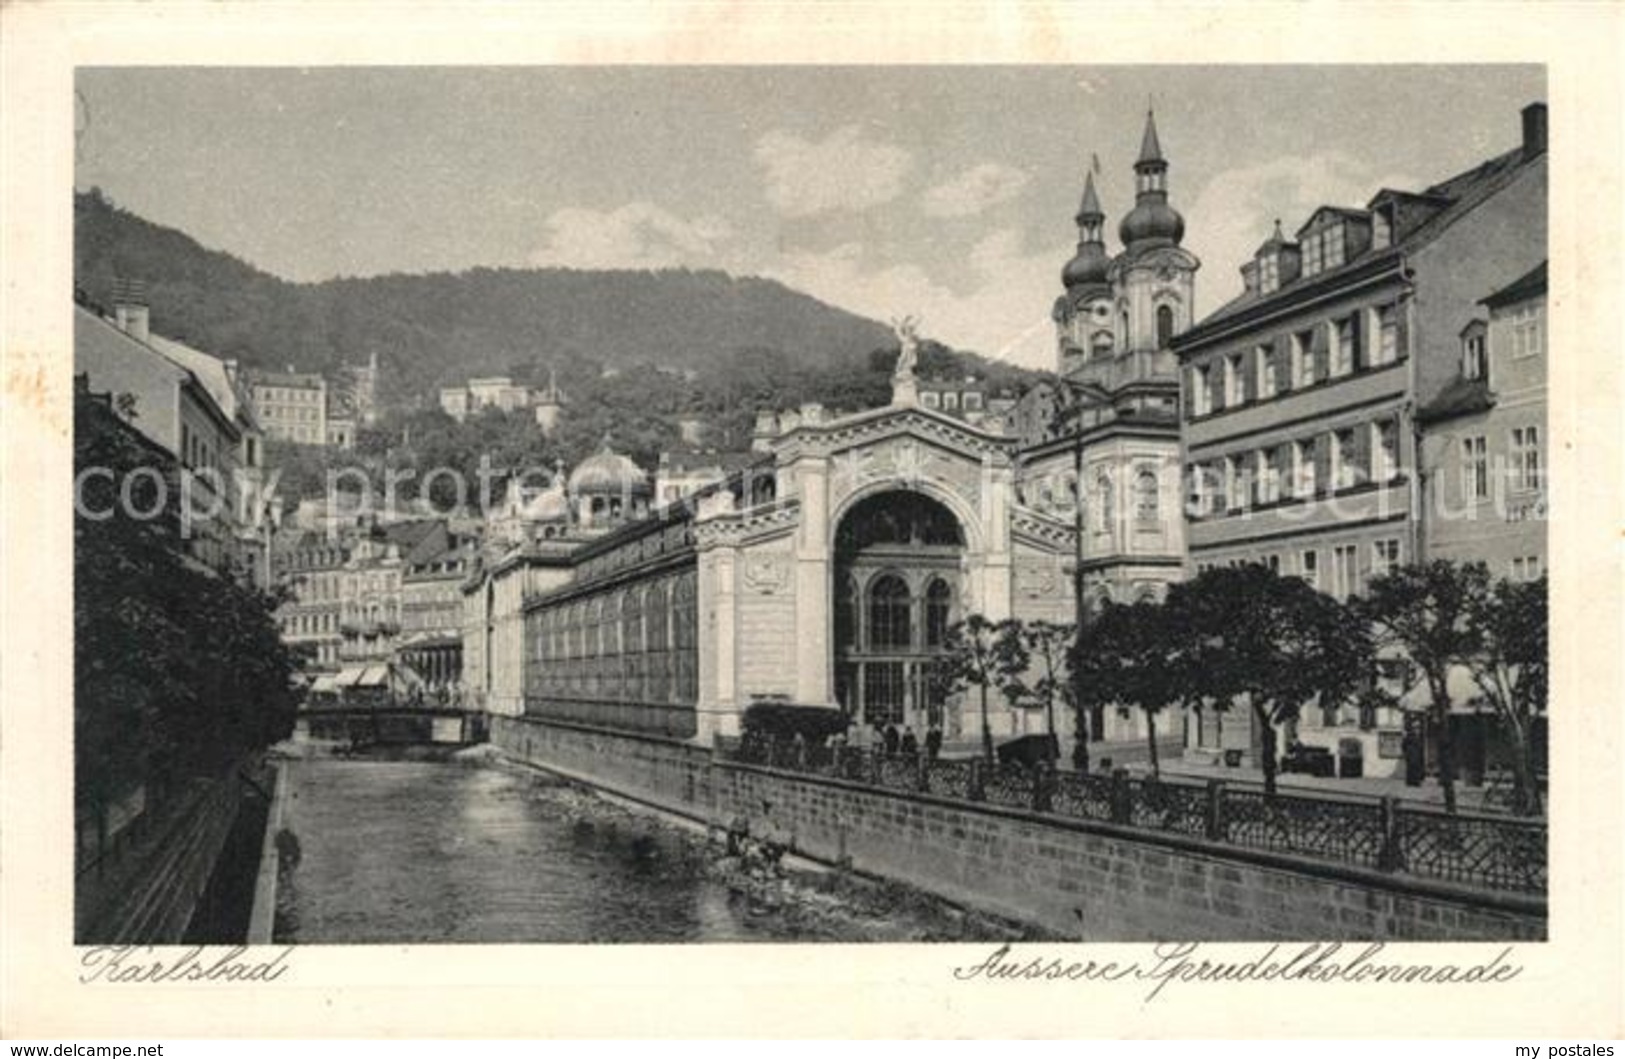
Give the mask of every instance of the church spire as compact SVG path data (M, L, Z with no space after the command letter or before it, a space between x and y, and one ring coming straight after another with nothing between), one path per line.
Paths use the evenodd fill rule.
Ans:
M1080 208L1075 218L1079 234L1077 253L1063 268L1063 284L1068 290L1105 283L1109 261L1104 246L1103 226L1104 216L1096 191L1092 171L1086 175L1086 183Z
M1153 111L1148 110L1139 158L1134 165L1137 191L1135 208L1122 220L1119 233L1126 248L1131 251L1162 245L1179 245L1184 231L1184 220L1168 203L1166 178L1169 165L1163 155Z
M1139 157L1136 163L1136 170L1149 163L1158 163L1165 166L1166 162L1163 157L1154 117L1154 111L1148 109L1146 122Z

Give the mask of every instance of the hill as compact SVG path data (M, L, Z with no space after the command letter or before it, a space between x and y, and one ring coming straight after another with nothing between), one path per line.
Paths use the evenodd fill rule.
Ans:
M582 271L558 269L476 269L465 272L336 279L312 284L292 283L124 210L95 190L75 195L75 281L93 301L107 302L115 278L142 279L149 285L153 325L159 332L251 366L332 372L342 364L363 362L375 350L380 357L386 401L431 400L436 387L479 374L545 375L546 366L597 371L651 364L691 371L720 367L744 349L772 350L804 368L838 368L893 341L889 328L767 280L707 271Z

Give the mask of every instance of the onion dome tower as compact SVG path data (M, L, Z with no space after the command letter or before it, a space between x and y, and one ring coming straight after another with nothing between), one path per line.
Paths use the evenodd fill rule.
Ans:
M1136 205L1120 224L1119 235L1127 251L1131 253L1163 246L1179 246L1184 233L1184 221L1181 215L1168 204L1166 178L1168 165L1163 156L1153 113L1148 111L1139 157L1134 166L1137 192Z

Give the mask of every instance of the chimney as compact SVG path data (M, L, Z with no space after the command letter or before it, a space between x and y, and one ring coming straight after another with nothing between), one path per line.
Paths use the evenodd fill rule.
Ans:
M113 294L114 313L116 326L131 337L144 343L149 339L149 310L146 285L140 281L122 280L114 281Z
M1526 159L1533 158L1547 151L1547 105L1541 101L1525 106L1522 111L1523 153Z

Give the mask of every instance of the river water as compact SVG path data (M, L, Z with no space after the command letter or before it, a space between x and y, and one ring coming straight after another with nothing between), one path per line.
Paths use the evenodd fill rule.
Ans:
M879 886L827 872L767 880L747 877L707 836L607 801L536 771L497 761L385 761L312 759L285 762L275 939L291 943L500 943L980 940L1021 935L1020 930L961 912L903 887Z

